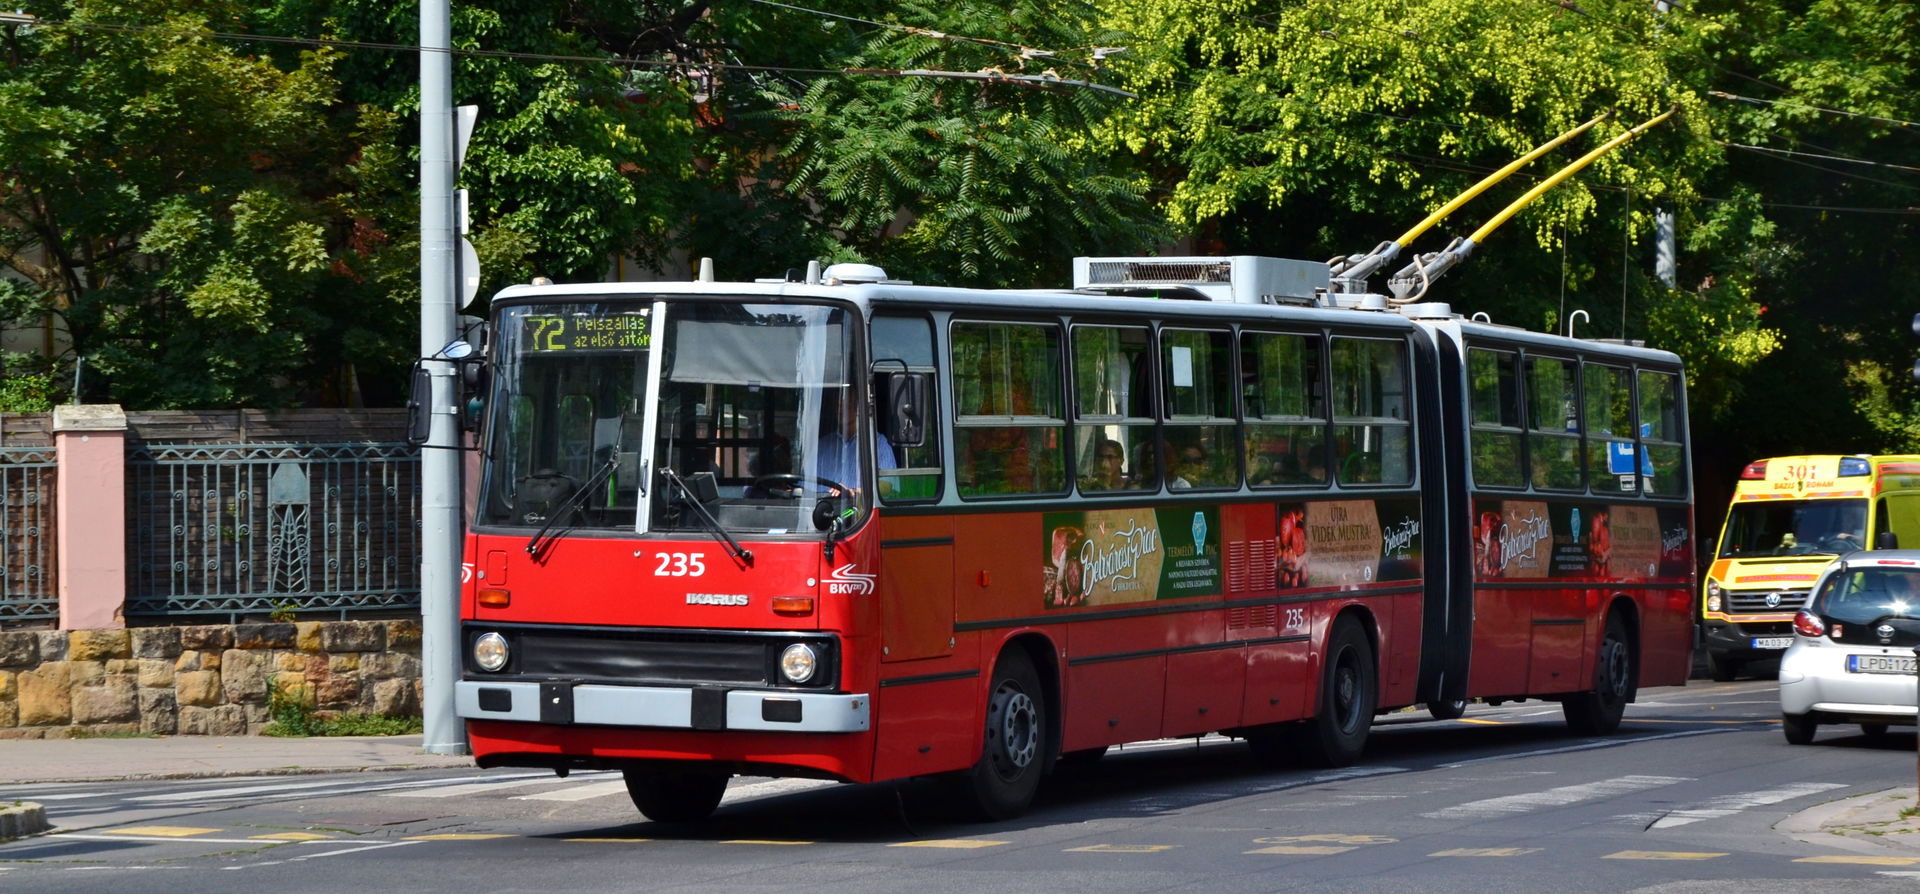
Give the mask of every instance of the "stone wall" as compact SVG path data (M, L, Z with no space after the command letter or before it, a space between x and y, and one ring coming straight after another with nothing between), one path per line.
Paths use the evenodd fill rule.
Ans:
M0 632L0 739L143 733L169 735L257 735L268 723L269 687L302 691L317 711L420 716L420 626L418 620L261 623L98 630Z

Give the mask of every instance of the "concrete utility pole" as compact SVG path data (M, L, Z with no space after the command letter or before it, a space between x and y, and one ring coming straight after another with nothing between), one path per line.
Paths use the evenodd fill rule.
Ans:
M432 383L431 426L421 460L421 572L424 751L437 754L466 754L465 732L454 712L453 687L460 671L457 601L460 546L459 463L455 365L439 358L424 361ZM454 336L454 147L449 0L422 0L420 10L420 95L421 357L436 358Z

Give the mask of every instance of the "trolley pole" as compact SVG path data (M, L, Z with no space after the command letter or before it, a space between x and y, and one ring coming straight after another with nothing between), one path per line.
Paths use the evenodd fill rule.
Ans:
M439 754L467 754L464 733L454 712L453 687L459 673L457 598L460 547L459 462L454 365L438 357L454 335L453 291L455 283L453 129L450 0L420 0L421 163L420 167L421 293L420 352L432 381L431 426L421 457L421 563L422 659L424 751Z

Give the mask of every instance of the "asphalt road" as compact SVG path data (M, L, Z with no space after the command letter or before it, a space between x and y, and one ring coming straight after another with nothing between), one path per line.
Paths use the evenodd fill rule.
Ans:
M854 786L796 780L740 779L712 821L680 827L646 823L633 811L617 774L578 774L566 779L531 771L430 771L53 785L0 789L0 798L44 803L57 833L0 846L0 888L10 893L186 885L194 891L675 891L1143 891L1698 892L1838 890L1911 892L1920 878L1920 849L1905 865L1858 841L1801 841L1773 828L1796 811L1854 795L1915 783L1914 734L1869 739L1852 728L1824 728L1815 746L1788 746L1779 729L1772 681L1697 683L1644 692L1617 736L1595 739L1569 736L1555 704L1474 705L1462 721L1434 721L1412 711L1380 719L1361 765L1333 772L1263 767L1239 743L1217 738L1136 744L1050 780L1031 814L1015 822L967 825L948 817L940 787L930 783Z

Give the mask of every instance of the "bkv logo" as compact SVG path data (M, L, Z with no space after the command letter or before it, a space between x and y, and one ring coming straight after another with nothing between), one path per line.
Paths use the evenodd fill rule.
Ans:
M853 563L849 563L834 570L831 576L826 579L827 589L830 594L844 594L871 595L875 589L875 575L855 572Z

